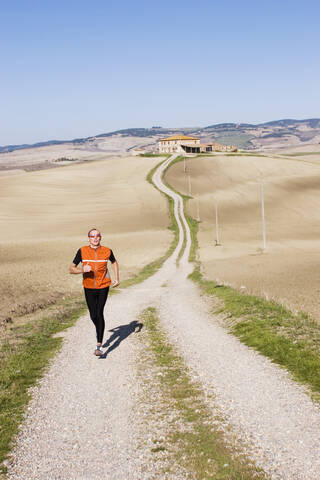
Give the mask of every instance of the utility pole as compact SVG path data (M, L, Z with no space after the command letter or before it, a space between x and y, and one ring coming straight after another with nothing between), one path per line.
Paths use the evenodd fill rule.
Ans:
M200 209L199 202L199 198L198 196L196 200L197 210L197 221L200 222Z
M263 242L263 253L267 252L266 251L266 232L265 223L264 204L264 186L262 181L261 184L261 204L262 220L262 224Z
M218 206L217 202L215 206L216 220L216 246L220 246L219 233L218 216Z

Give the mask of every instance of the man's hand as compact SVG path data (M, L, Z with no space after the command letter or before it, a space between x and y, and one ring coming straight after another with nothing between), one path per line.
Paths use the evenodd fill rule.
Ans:
M83 266L83 273L87 273L91 271L91 266L88 264L87 264Z
M116 287L120 284L119 280L114 280L112 284L112 287Z

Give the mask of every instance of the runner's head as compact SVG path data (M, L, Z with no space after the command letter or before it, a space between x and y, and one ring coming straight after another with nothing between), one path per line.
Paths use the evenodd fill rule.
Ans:
M95 228L92 228L88 233L89 243L91 247L96 248L99 246L100 246L101 239L101 235L100 231Z

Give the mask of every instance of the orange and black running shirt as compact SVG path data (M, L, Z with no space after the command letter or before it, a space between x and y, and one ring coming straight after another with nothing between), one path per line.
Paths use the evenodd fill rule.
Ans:
M110 286L111 282L111 278L107 266L108 261L115 262L116 260L111 249L107 247L101 246L96 249L92 248L89 246L85 246L80 248L77 252L73 262L77 266L81 261L83 265L91 265L91 271L83 274L83 287L91 289L101 289Z

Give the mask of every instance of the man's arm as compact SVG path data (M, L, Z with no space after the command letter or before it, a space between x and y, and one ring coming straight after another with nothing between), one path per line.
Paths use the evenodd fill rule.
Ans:
M83 270L81 266L77 266L76 264L72 263L69 268L69 273L72 274L79 274L83 273Z
M76 264L72 263L69 268L69 273L72 274L80 274L87 273L91 271L91 266L88 264L86 264L81 267L82 266L77 266Z
M118 286L120 282L119 281L119 268L118 263L116 260L112 263L111 264L113 269L114 275L114 281L112 285L114 287Z
M82 266L78 266L80 262L82 262L81 250L80 248L77 252L75 257L72 263L69 268L69 273L72 274L79 274L86 273L91 271L91 266L88 264Z

